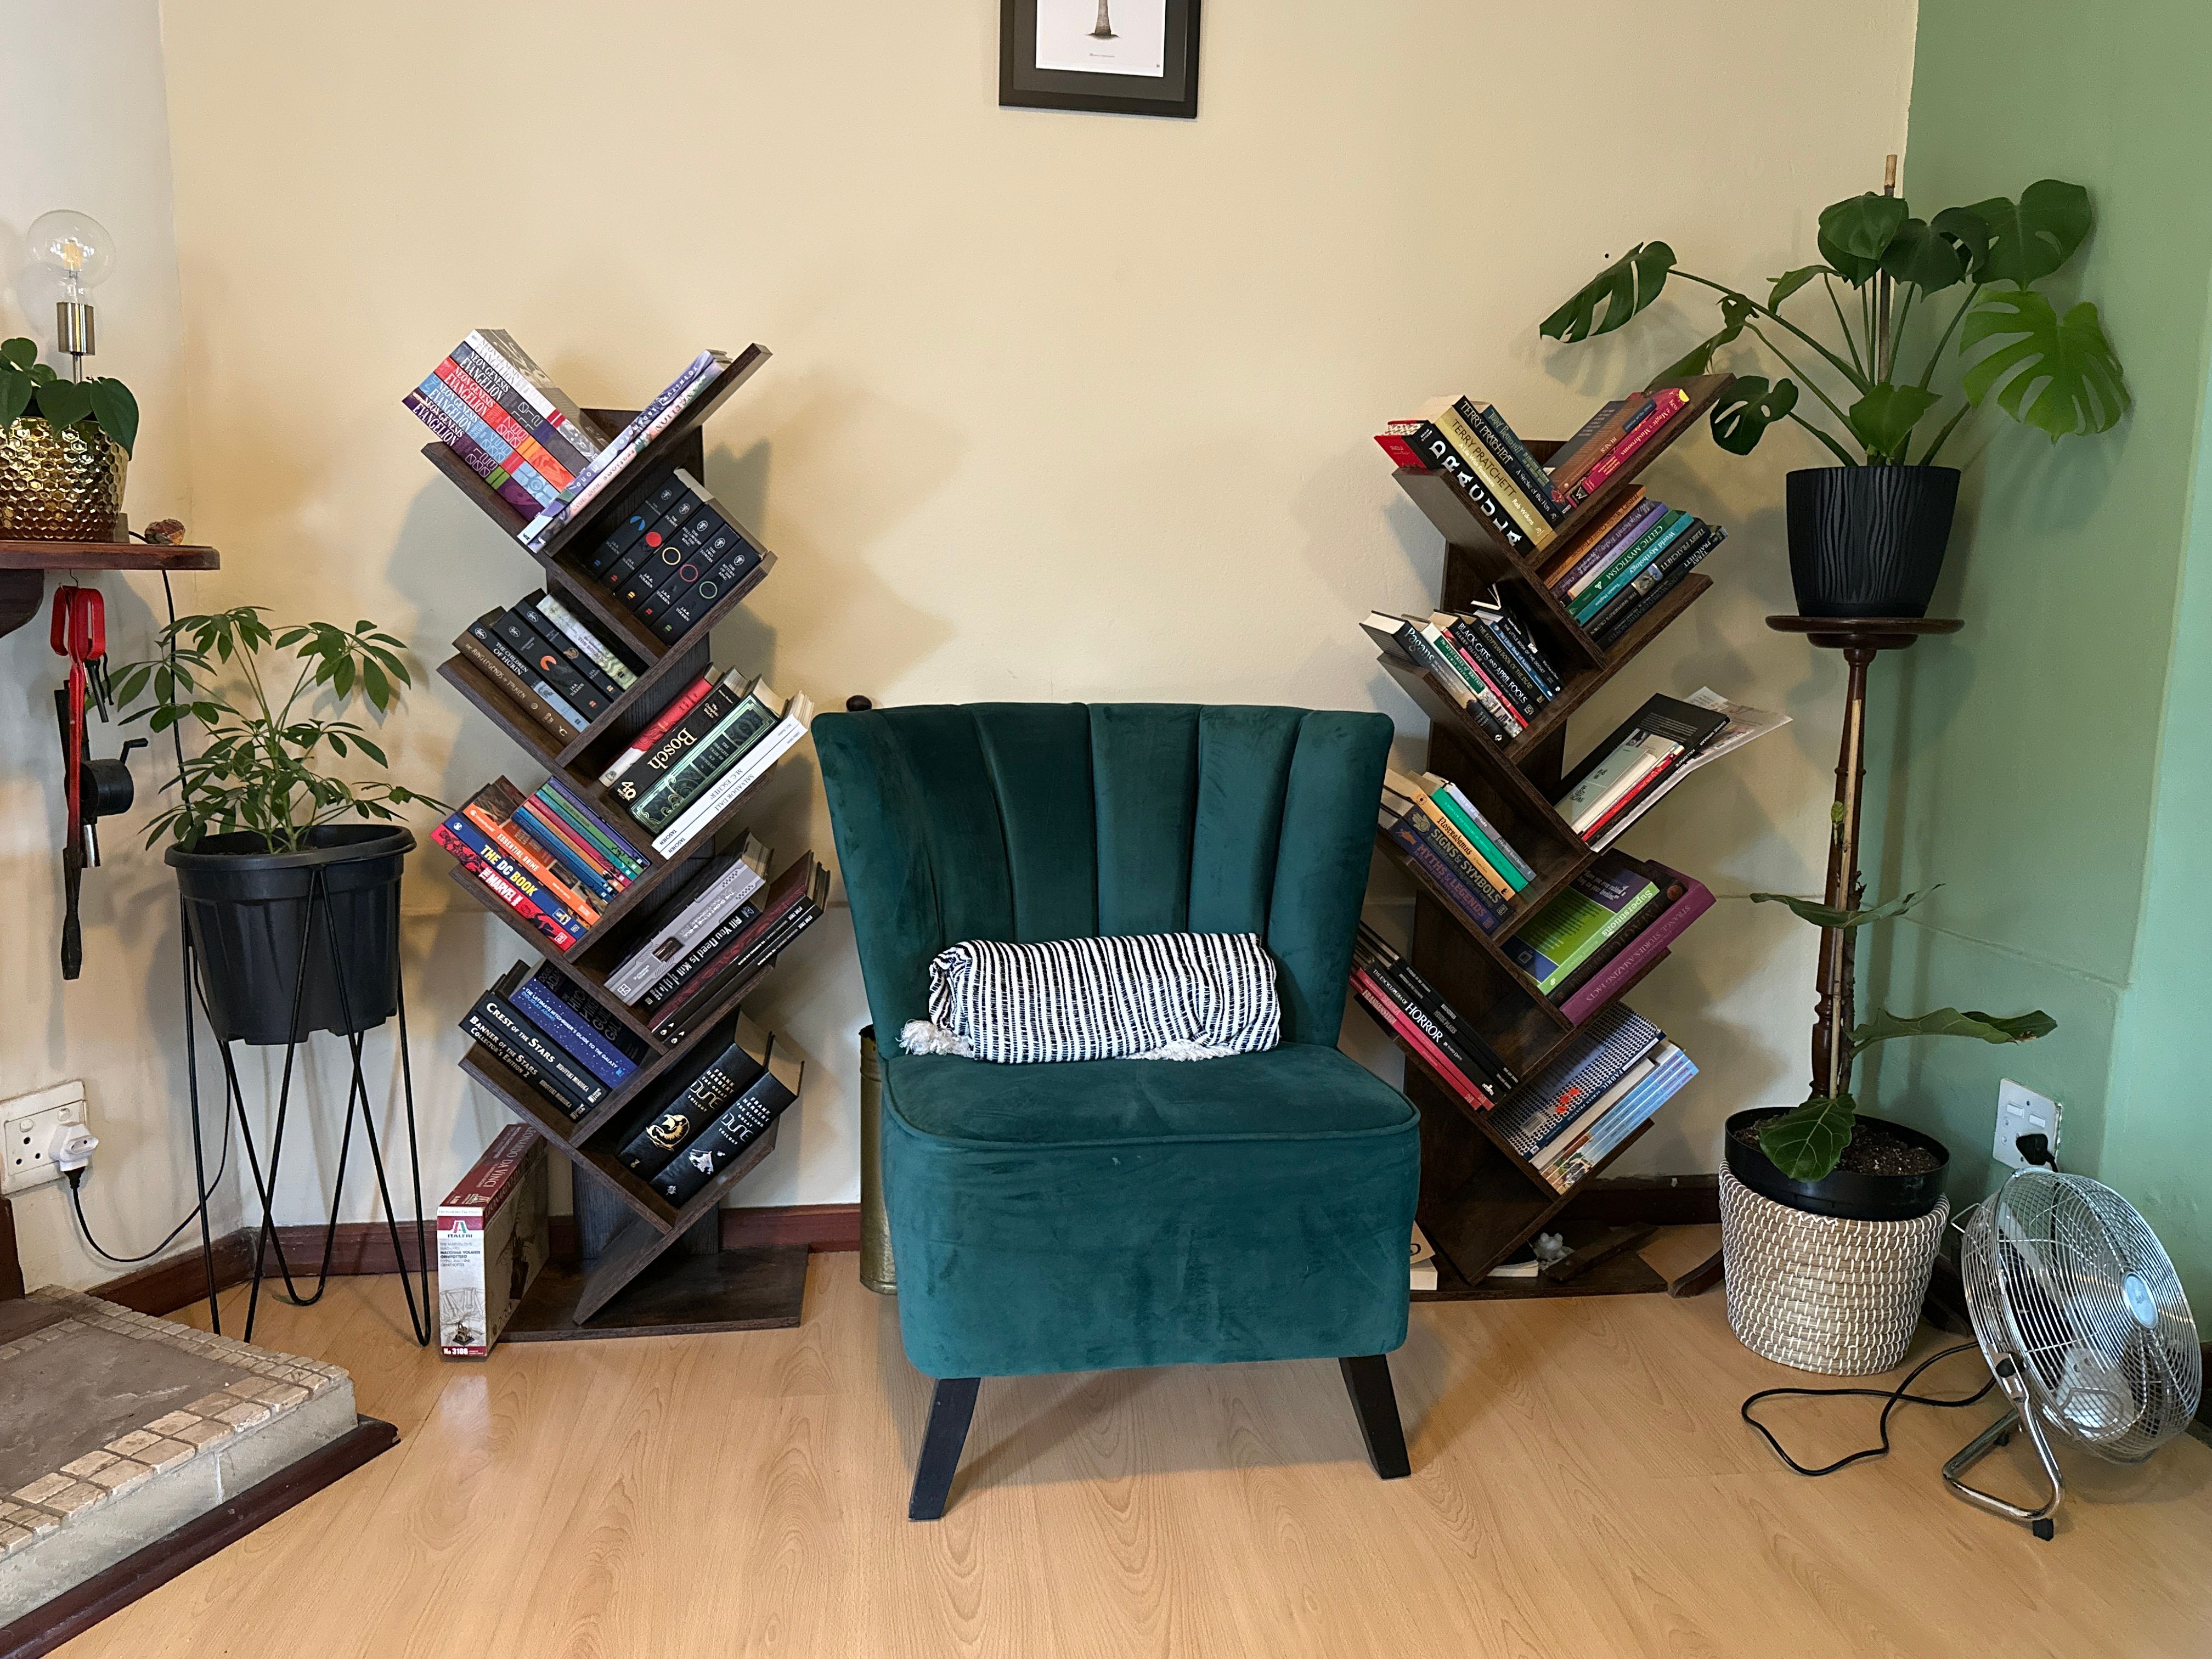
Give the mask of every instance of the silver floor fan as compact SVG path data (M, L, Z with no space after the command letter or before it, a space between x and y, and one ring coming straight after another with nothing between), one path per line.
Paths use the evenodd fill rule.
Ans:
M2012 1411L1963 1448L1943 1468L1944 1482L1961 1499L2030 1527L2038 1538L2050 1540L2065 1487L2051 1445L2054 1436L2114 1463L2137 1464L2186 1427L2199 1404L2202 1363L2197 1328L2172 1263L2148 1224L2120 1195L2094 1180L2033 1166L2013 1176L1962 1222L1961 1271L1977 1340ZM2051 1497L2038 1508L2025 1508L1965 1483L1966 1472L2021 1428L2027 1433L2049 1483Z

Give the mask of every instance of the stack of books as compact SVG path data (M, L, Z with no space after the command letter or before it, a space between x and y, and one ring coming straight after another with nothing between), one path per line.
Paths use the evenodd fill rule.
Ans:
M572 1121L579 1120L630 1079L647 1056L645 1045L550 962L534 970L518 962L478 999L459 1023L462 1030L497 1058L506 1068Z
M598 463L606 449L607 437L551 380L503 330L471 331L403 402L459 457L520 514L531 518L559 503L561 494Z
M1358 1000L1387 1030L1421 1059L1437 1080L1471 1107L1487 1110L1519 1080L1495 1050L1401 955L1364 922L1355 940L1351 987Z
M1698 1070L1689 1058L1657 1028L1619 1003L1604 1009L1570 1042L1560 1055L1498 1103L1495 1123L1513 1151L1535 1168L1558 1193L1569 1191L1661 1108Z
M1379 828L1484 932L1495 933L1504 926L1516 896L1534 879L1534 870L1455 783L1433 774L1410 775L1387 770L1377 821Z
M1588 524L1580 526L1543 564L1539 574L1598 645L1610 647L1725 540L1726 530L1647 498L1639 486L1623 491L1619 499L1601 504Z
M726 1042L702 1049L712 1058L680 1078L659 1083L643 1111L615 1132L620 1163L670 1204L681 1207L761 1137L799 1095L804 1066L796 1051L784 1047L740 1010L731 1022Z
M676 893L655 908L632 935L636 941L605 980L606 989L650 1024L655 1038L673 1045L712 1017L729 993L764 970L789 943L819 918L826 903L830 873L809 855L800 857L771 883L762 880L769 864L769 852L748 834L738 853L709 859Z
M1618 994L1664 951L1714 901L1705 885L1662 865L1639 862L1610 852L1600 858L1527 921L1507 945L1508 954L1570 1019L1578 1022Z
M1386 653L1426 672L1460 709L1497 742L1509 742L1522 734L1564 687L1565 678L1525 622L1498 599L1461 612L1433 612L1424 617L1371 611L1361 625Z
M637 500L586 558L587 568L605 580L616 598L665 641L674 642L703 621L719 599L762 566L763 556L698 480L679 467Z
M556 500L544 505L520 533L520 538L533 551L543 551L557 529L565 523L582 519L592 504L622 477L647 446L712 388L733 361L725 353L710 349L702 352L620 432L614 434L558 491Z
M573 951L598 921L603 909L648 866L644 856L556 777L526 797L503 776L482 789L434 830L433 837L490 892L563 953Z
M1602 849L1674 786L1691 768L1687 764L1729 727L1729 715L1717 709L1656 694L1590 753L1565 781L1555 806L1571 829L1592 848Z
M637 824L653 835L652 849L663 858L675 858L805 734L814 708L802 693L785 699L757 677L749 679L733 669L718 679L706 675L683 689L601 775L601 781Z
M1571 511L1575 501L1536 459L1492 404L1447 397L1431 399L1412 416L1389 423L1376 440L1401 467L1444 475L1504 546L1516 552L1539 553L1556 540L1557 527Z
M480 616L455 642L456 648L501 690L515 707L565 746L600 717L636 680L639 671L557 597L536 590L514 605Z

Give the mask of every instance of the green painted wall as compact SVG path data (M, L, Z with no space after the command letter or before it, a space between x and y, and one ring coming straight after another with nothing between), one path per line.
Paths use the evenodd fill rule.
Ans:
M1942 891L1868 951L1867 991L1900 1012L1948 1003L2010 1013L2040 1006L2060 1019L2059 1033L2034 1045L2002 1048L1954 1041L1891 1046L1862 1080L1862 1097L1943 1137L1954 1150L1954 1201L1978 1197L2000 1172L1988 1159L1997 1080L2008 1074L2063 1102L2068 1167L2105 1174L2142 1204L2210 1303L2212 1254L2194 1197L2212 1133L2189 1090L2191 1014L2212 902L2202 896L2212 738L2203 713L2212 689L2212 551L2190 592L2199 618L2177 658L2177 611L2186 552L2212 538L2190 511L2199 464L2212 243L2212 125L2203 119L2203 64L2212 61L2212 9L2189 0L1922 0L1904 183L1919 214L2062 177L2088 187L2099 216L2094 240L2053 298L2096 300L2128 373L2136 407L2115 433L2052 445L1994 413L1971 421L1959 525L1935 611L1966 618L1966 632L1876 665L1869 744L1869 885L1885 895L1942 881Z

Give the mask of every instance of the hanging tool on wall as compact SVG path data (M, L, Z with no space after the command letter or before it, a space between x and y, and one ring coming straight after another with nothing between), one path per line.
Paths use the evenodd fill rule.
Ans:
M65 908L60 951L63 979L76 980L82 969L82 946L78 907L83 868L100 863L97 824L100 818L125 811L133 804L134 785L126 764L131 749L147 746L145 738L128 740L113 760L97 760L92 755L86 715L88 697L105 724L112 716L106 676L104 603L98 590L69 584L55 593L50 640L53 650L70 661L66 684L54 693L64 763L67 827L62 852Z

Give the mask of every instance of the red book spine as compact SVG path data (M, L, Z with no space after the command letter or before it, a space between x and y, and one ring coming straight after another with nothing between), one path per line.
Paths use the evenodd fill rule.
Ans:
M1410 470L1425 471L1430 469L1407 434L1387 432L1376 434L1375 440L1398 466Z
M1656 437L1689 402L1688 394L1679 388L1663 388L1653 393L1656 405L1651 414L1624 436L1620 442L1595 462L1576 484L1578 500L1595 493L1631 459Z
M453 392L463 399L509 448L512 458L530 465L555 491L563 488L574 477L491 395L450 357L442 360L435 372Z
M1578 1025L1616 997L1714 902L1713 895L1704 884L1674 872L1668 872L1682 881L1686 892L1593 975L1589 980L1559 1006L1561 1013Z
M1477 1085L1466 1078L1389 997L1376 986L1364 969L1355 969L1351 976L1351 984L1363 1003L1385 1027L1417 1054L1438 1079L1470 1106L1488 1110L1493 1103Z
M502 878L441 824L434 832L434 839L495 896L538 930L564 953L574 948L577 938L548 915L536 902Z
M556 872L525 843L526 837L514 834L510 825L500 820L491 811L472 801L463 807L464 815L518 864L542 883L589 927L599 919L597 906Z
M611 784L629 762L648 750L672 730L713 690L715 683L711 677L701 677L669 704L626 748L601 778L602 784Z

